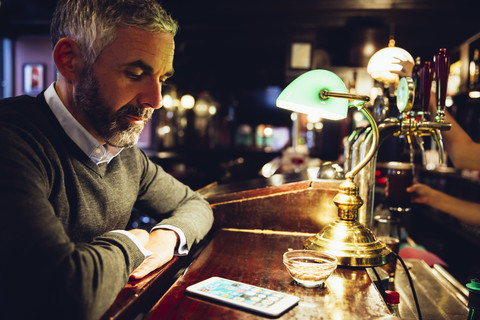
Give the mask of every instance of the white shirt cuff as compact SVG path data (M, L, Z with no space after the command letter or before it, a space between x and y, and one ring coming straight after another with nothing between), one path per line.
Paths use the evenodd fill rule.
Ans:
M188 248L186 238L182 230L176 227L169 225L160 225L152 228L150 232L157 229L165 229L175 231L179 239L179 243L174 253L175 255L182 256L188 255Z
M152 255L152 252L148 250L145 249L137 238L131 233L127 231L123 230L114 230L110 232L113 232L120 233L125 235L129 237L143 254L144 254L145 258L146 258L151 255Z

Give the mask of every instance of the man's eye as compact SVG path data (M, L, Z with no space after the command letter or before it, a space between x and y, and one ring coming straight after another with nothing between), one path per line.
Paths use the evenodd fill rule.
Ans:
M140 80L143 74L139 74L128 71L125 72L125 73L128 78L134 80Z

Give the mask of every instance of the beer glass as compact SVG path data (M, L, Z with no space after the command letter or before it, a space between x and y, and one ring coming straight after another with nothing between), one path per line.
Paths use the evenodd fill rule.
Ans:
M412 163L396 162L389 162L387 165L387 185L388 191L386 199L386 204L388 209L395 212L407 212L411 210L410 194L405 189L413 184L413 173L414 167Z

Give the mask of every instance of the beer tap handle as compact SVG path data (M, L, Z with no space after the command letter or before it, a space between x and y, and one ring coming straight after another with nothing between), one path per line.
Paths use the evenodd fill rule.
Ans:
M448 79L449 67L449 58L447 50L444 48L440 48L434 58L434 63L436 83L436 107L437 113L435 119L438 122L444 122L445 118L445 113L444 113L446 97Z
M432 80L433 73L432 66L432 62L428 61L425 61L420 69L420 80L419 89L420 91L418 96L420 100L421 110L424 113L429 111L430 96Z

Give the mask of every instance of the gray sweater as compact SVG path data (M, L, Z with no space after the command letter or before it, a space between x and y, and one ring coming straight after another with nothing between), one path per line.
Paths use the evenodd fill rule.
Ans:
M182 230L186 236L189 248L205 236L213 222L212 212L207 202L195 192L166 173L149 159L138 147L126 148L109 163L97 165L88 158L65 133L46 103L42 92L37 98L25 96L0 100L0 269L3 279L0 285L0 319L30 319L37 318L60 319L97 319L104 313L127 282L130 274L143 260L144 256L127 236L109 231L125 228L130 218L133 207L149 214L162 224L169 224Z

